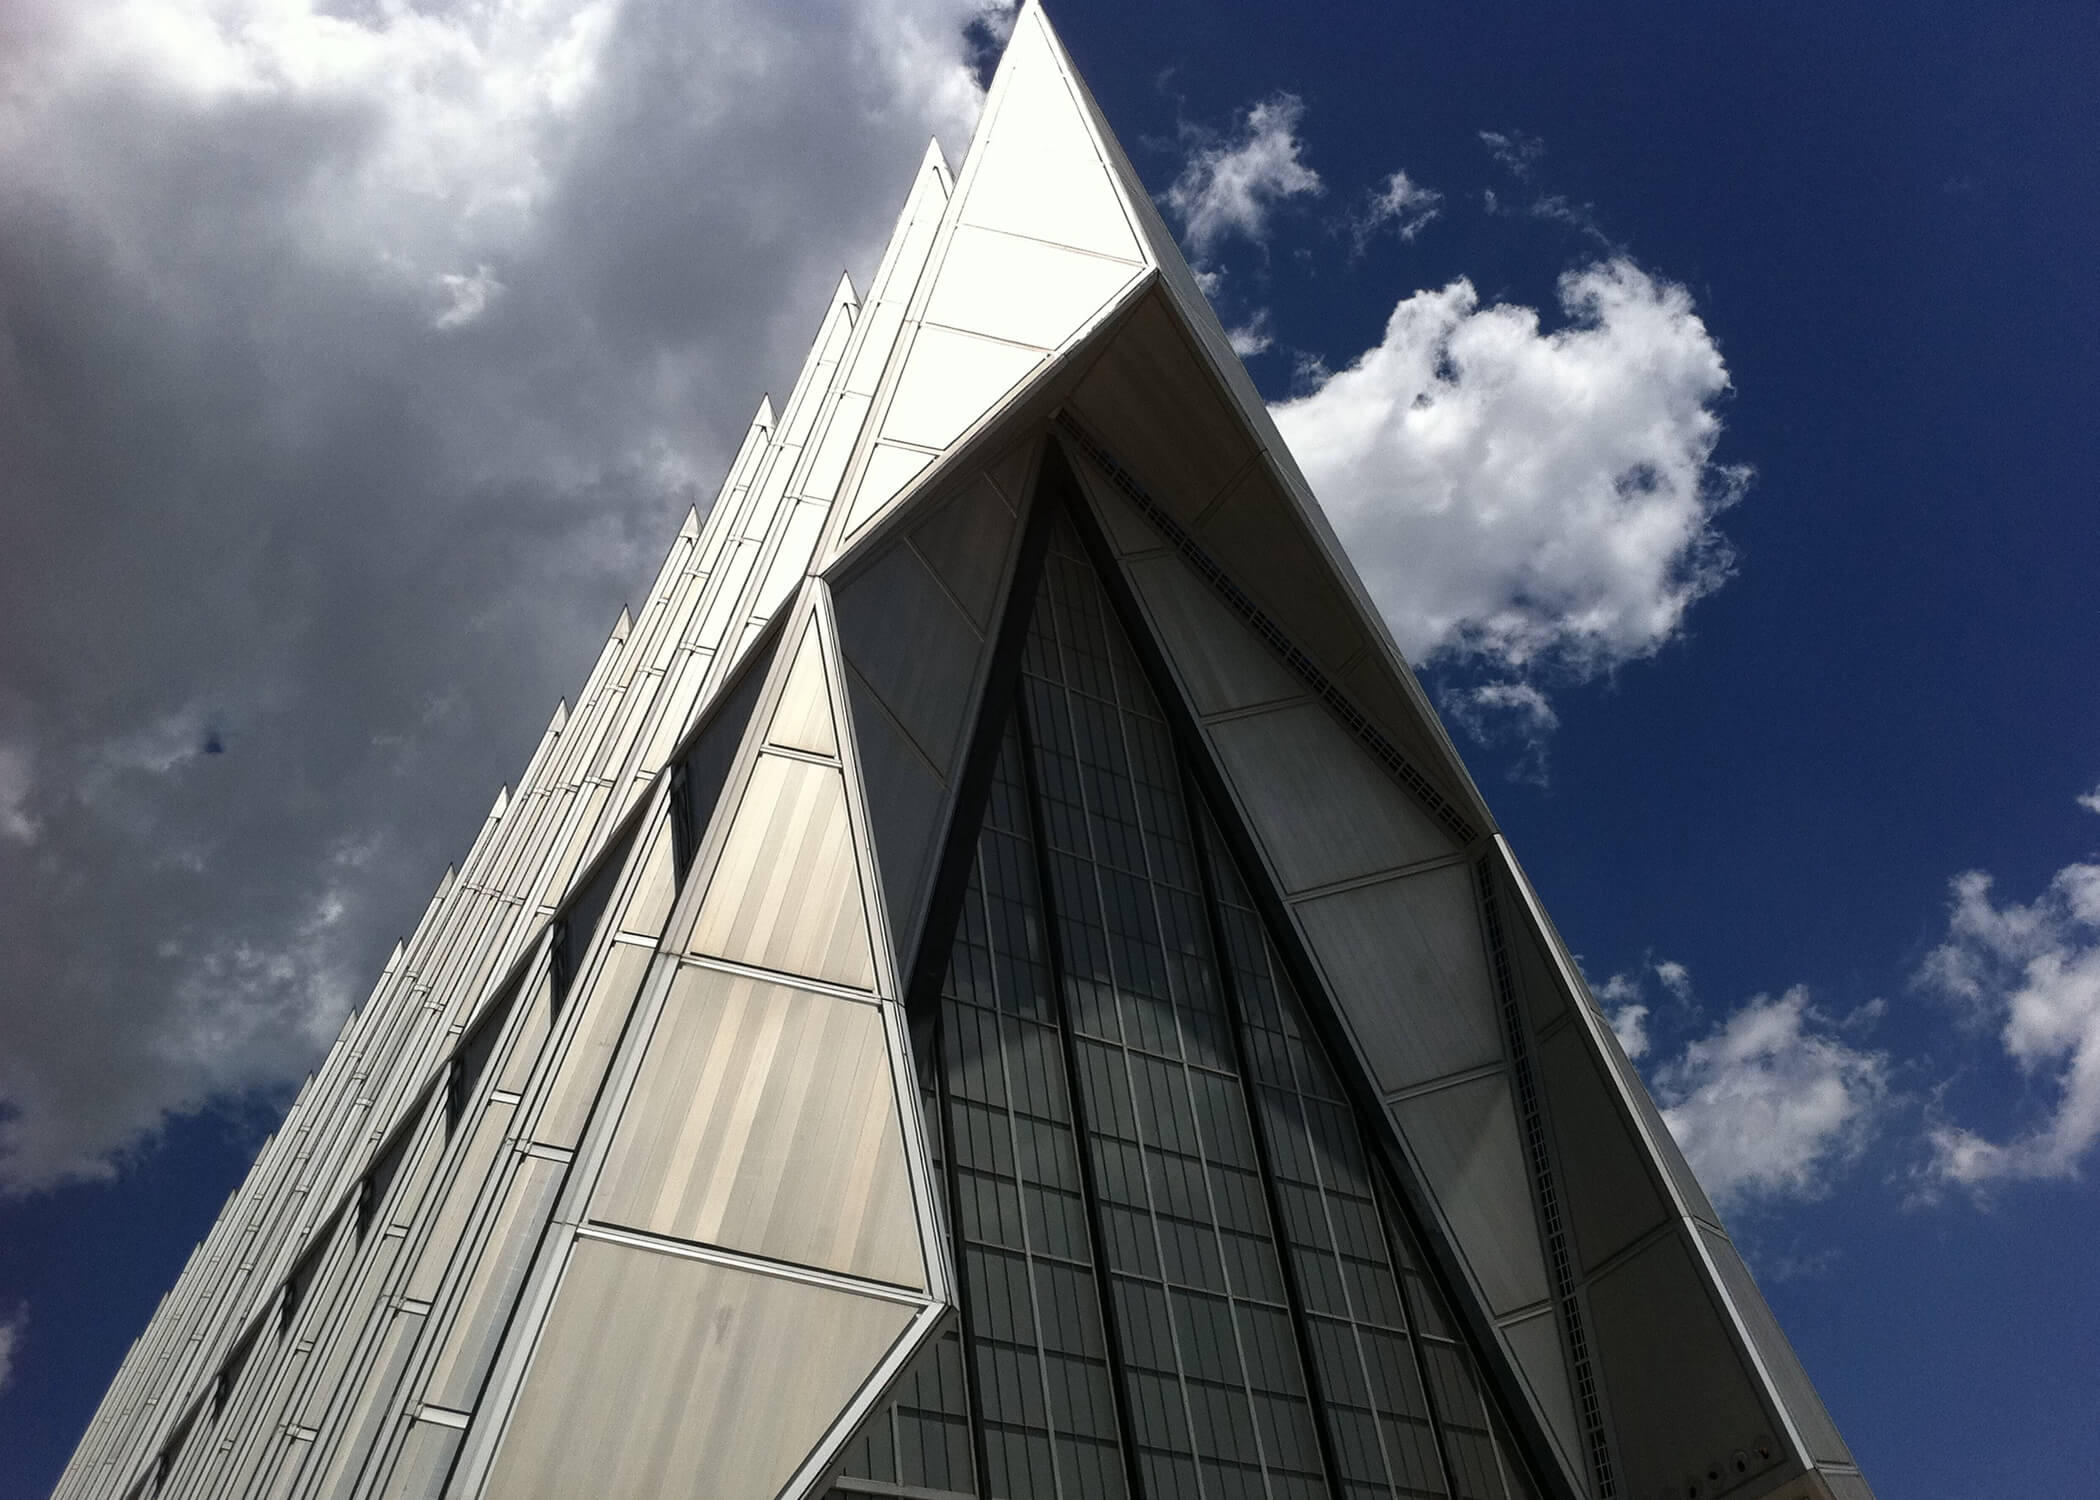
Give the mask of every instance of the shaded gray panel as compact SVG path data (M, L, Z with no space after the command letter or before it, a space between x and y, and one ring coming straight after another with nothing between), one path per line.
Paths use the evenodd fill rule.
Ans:
M1699 1232L1723 1284L1812 1457L1817 1461L1851 1465L1855 1462L1793 1348L1731 1242L1725 1236L1702 1226Z
M1301 902L1294 909L1332 992L1363 1049L1382 1092L1393 1092L1466 1069L1498 1063L1504 1058L1501 1028L1482 949L1471 876L1467 867L1453 866Z
M1821 1476L1836 1500L1875 1500L1874 1492L1861 1475L1840 1471L1821 1471Z
M1633 1064L1625 1055L1616 1035L1607 1025L1597 1027L1599 1044L1604 1051L1606 1063L1616 1071L1637 1112L1643 1117L1663 1168L1670 1176L1684 1199L1688 1212L1718 1227L1722 1221L1656 1106Z
M533 1257L563 1178L563 1165L541 1157L520 1157L493 1226L460 1300L449 1311L451 1324L425 1389L425 1400L456 1410L471 1409L499 1344L514 1301Z
M1015 515L988 479L980 477L911 530L912 543L983 632L989 630L1008 551L1015 527Z
M1586 1273L1671 1217L1671 1211L1598 1061L1591 1054L1586 1029L1571 1024L1538 1046L1536 1056L1561 1172L1562 1201L1572 1224L1578 1263Z
M921 1249L883 1023L875 1006L697 968L684 968L674 981L619 1124L589 1212L600 1221L916 1288L925 1286Z
M1561 1450L1564 1463L1579 1474L1586 1468L1579 1424L1557 1321L1551 1310L1504 1326L1500 1331L1532 1395L1535 1406Z
M747 662L739 679L719 700L684 758L695 842L708 827L768 673L777 642L774 646Z
M1244 805L1249 823L1269 854L1285 892L1295 892L1451 854L1457 847L1407 791L1398 786L1318 704L1303 703L1270 712L1214 723L1207 730ZM1471 879L1459 872L1471 905Z
M914 1311L908 1306L715 1264L586 1239L577 1243L494 1462L487 1493L508 1500L657 1500L666 1495L707 1495L713 1500L771 1500L907 1327Z
M1428 1186L1443 1211L1492 1311L1497 1315L1545 1301L1548 1288L1519 1130L1508 1084L1495 1075L1389 1104L1389 1113L1420 1164Z
M766 743L828 757L837 757L838 750L822 642L814 620L805 627L789 674L767 730Z
M841 774L837 769L774 755L759 756L690 936L691 951L865 989L875 982L872 949Z
M945 786L855 672L847 670L847 697L866 798L867 815L890 923L891 937L908 963L917 900L941 836L940 815Z
M1095 513L1114 548L1124 556L1156 550L1164 545L1164 538L1139 512L1099 466L1073 444L1064 448L1073 469L1092 503Z
M1145 604L1161 648L1182 678L1199 715L1305 696L1306 684L1221 603L1211 586L1193 574L1177 557L1161 554L1130 563L1127 573Z
M1510 944L1522 1001L1533 1030L1542 1030L1581 1001L1570 1001L1556 966L1549 958L1544 938L1535 931L1523 899L1504 882L1499 882L1504 893L1502 908L1513 916L1507 925L1514 929Z
M910 548L897 542L833 594L841 652L881 698L931 763L945 772L952 768L982 644L978 630L935 580L927 566Z
M1226 497L1203 517L1198 538L1243 588L1247 588L1296 643L1332 669L1354 658L1367 644L1357 604L1309 534L1294 505L1270 471L1259 462L1249 469Z
M437 1500L465 1431L440 1423L411 1420L407 1425L400 1453L388 1478L385 1489L386 1500Z
M1714 1297L1687 1246L1674 1234L1654 1242L1591 1283L1587 1299L1591 1340L1613 1420L1625 1492L1630 1496L1708 1494L1698 1483L1710 1465L1726 1462L1737 1450L1754 1455L1760 1438L1775 1458L1760 1465L1773 1468L1778 1462L1778 1430L1723 1325Z

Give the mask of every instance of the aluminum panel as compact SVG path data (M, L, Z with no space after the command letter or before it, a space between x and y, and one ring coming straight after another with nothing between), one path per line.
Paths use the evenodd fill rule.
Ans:
M1286 895L1452 854L1457 846L1409 792L1399 785L1320 704L1303 703L1213 723L1207 731L1236 790L1253 832L1264 846ZM1438 908L1433 920L1449 923L1459 915ZM1452 931L1471 934L1470 920L1457 920ZM1470 918L1470 881L1446 882L1466 886L1466 916Z
M847 671L848 702L866 800L868 820L893 940L908 958L916 917L916 905L942 832L940 818L947 784L891 717L857 673Z
M932 462L932 455L919 450L878 442L872 449L856 486L844 530L847 536L857 532L864 523L882 511L895 496Z
M1469 1263L1492 1312L1499 1315L1543 1302L1549 1294L1518 1123L1507 1082L1501 1076L1490 1076L1389 1103L1388 1109Z
M898 442L944 450L993 408L1045 358L1038 351L939 327L922 327L914 339L884 421L882 436Z
M1353 599L1338 579L1272 473L1256 463L1202 521L1198 533L1205 546L1303 648L1332 668L1355 657L1369 643Z
M1671 1217L1671 1212L1598 1062L1591 1055L1587 1035L1580 1026L1568 1026L1537 1045L1535 1054L1560 1168L1561 1197L1573 1229L1577 1262L1586 1273Z
M544 1144L573 1150L597 1097L653 955L649 950L622 943L606 947L599 968L580 1001L572 995L569 1008L579 1010L574 1031L569 1035L530 1130L531 1140Z
M946 249L925 313L926 321L1050 351L1060 347L1092 320L1143 268L1133 261L1111 260L1032 239L966 225L959 226Z
M1702 1225L1698 1231L1726 1292L1748 1332L1760 1358L1813 1460L1853 1466L1854 1460L1794 1350L1731 1241L1724 1235Z
M953 764L982 650L982 640L966 614L942 588L923 559L906 546L894 544L833 592L840 650L904 728L930 763L945 773Z
M1584 1471L1583 1445L1564 1352L1555 1315L1549 1310L1502 1326L1501 1332L1536 1408L1561 1452L1563 1463L1576 1472Z
M875 983L872 947L840 770L766 753L755 764L690 937L690 951L864 989Z
M836 759L839 752L822 643L814 619L807 626L766 733L766 744Z
M1760 1441L1777 1459L1780 1432L1723 1326L1715 1296L1683 1239L1673 1235L1656 1240L1590 1284L1587 1298L1592 1346L1613 1419L1623 1488L1630 1496L1708 1494L1699 1482L1706 1469L1738 1451L1755 1455Z
M875 1006L689 966L677 974L615 1133L589 1212L595 1220L914 1288L925 1287L923 1259L881 1014Z
M1198 715L1207 715L1306 696L1307 685L1220 603L1214 590L1176 558L1157 554L1128 564L1127 575L1144 604L1157 641L1179 676Z
M988 479L981 477L953 497L941 503L911 530L911 543L956 601L965 609L980 632L989 632L1016 524L1015 513Z
M642 849L642 866L627 900L622 906L617 925L620 932L655 940L661 935L677 891L673 833L669 819L664 817L640 842Z
M1091 124L1065 76L1041 14L1031 6L1019 16L995 81L985 120L961 185L960 221L1132 261L1145 258L1116 187L1095 144Z
M911 1321L911 1306L703 1261L586 1239L577 1243L496 1456L486 1492L503 1500L658 1500L665 1495L706 1495L712 1500L772 1500Z
M1379 1088L1388 1094L1457 1072L1499 1063L1504 1055L1501 1025L1487 970L1469 868L1458 864L1300 902L1293 907L1329 988L1363 1049Z
M504 1192L497 1214L464 1289L448 1311L450 1324L424 1389L424 1399L453 1410L472 1410L550 1215L564 1175L564 1165L541 1157L521 1156Z

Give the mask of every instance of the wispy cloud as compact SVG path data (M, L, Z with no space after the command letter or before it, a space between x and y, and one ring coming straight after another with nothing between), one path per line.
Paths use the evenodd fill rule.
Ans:
M1546 152L1542 138L1514 129L1503 131L1479 130L1477 137L1497 162L1513 176L1521 180L1528 180Z
M1295 95L1279 93L1250 107L1230 136L1194 133L1195 146L1162 200L1182 221L1184 242L1195 257L1207 256L1234 234L1259 245L1267 243L1270 215L1277 205L1295 197L1319 194L1324 188L1319 174L1300 159L1303 145L1298 133L1306 107Z
M1382 233L1391 232L1404 242L1412 242L1432 222L1441 215L1443 194L1414 182L1405 170L1397 170L1390 175L1382 186L1368 193L1363 207L1349 223L1354 252L1361 254L1372 240Z
M1854 1047L1837 1035L1836 1026L1810 1006L1807 989L1797 986L1777 997L1757 996L1652 1074L1663 1116L1710 1195L1721 1208L1788 1199L1815 1199L1827 1194L1842 1168L1857 1159L1882 1121L1892 1094L1887 1056Z
M20 1304L9 1314L0 1318L0 1394L4 1394L12 1381L22 1341L28 1325L28 1307Z
M2040 1118L1998 1141L1970 1127L1941 1120L1932 1128L1928 1179L1975 1189L2010 1180L2073 1177L2100 1137L2100 864L2079 863L2060 868L2040 895L2028 903L1995 900L1992 877L1980 871L1965 872L1952 882L1947 933L1915 975L1919 988L1951 1001L1996 1034L2006 1056L2020 1073L2054 1097Z

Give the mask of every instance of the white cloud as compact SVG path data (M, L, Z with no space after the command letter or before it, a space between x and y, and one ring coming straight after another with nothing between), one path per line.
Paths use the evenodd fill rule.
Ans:
M442 331L462 327L479 319L506 289L485 264L480 266L470 275L443 273L437 279L437 290L443 304L433 318L431 326Z
M1732 554L1713 521L1748 485L1748 471L1712 462L1722 427L1715 408L1730 388L1723 358L1685 291L1617 258L1563 276L1559 290L1566 326L1544 333L1534 309L1503 304L1483 308L1468 280L1412 295L1395 306L1381 343L1301 397L1276 405L1273 414L1404 649L1418 662L1440 658L1524 677L1550 667L1588 675L1653 653L1682 632L1689 607L1728 578Z
M1545 154L1544 144L1541 138L1514 129L1507 131L1480 130L1477 137L1500 165L1518 179L1527 179Z
M1821 1197L1838 1169L1859 1156L1890 1098L1887 1057L1847 1046L1809 1005L1807 991L1798 985L1779 997L1756 996L1709 1036L1691 1042L1679 1057L1657 1069L1652 1077L1663 1116L1710 1195L1724 1208L1762 1200Z
M1947 938L1930 953L1915 978L1921 987L1963 1005L1972 1019L1995 1027L2006 1055L2027 1078L2037 1081L2054 1096L2045 1116L2007 1140L1995 1140L1964 1126L1941 1122L1932 1129L1932 1178L1973 1188L2004 1180L2073 1177L2100 1135L2100 864L2073 864L2058 871L2042 894L2029 904L1995 902L1991 876L1974 870L1954 878Z
M1651 1047L1646 1025L1650 1012L1644 1000L1642 987L1638 977L1619 971L1594 989L1594 994L1621 1046L1629 1058L1638 1059Z
M1351 227L1355 248L1360 253L1376 233L1389 226L1403 242L1412 242L1428 224L1440 216L1443 194L1415 183L1403 169L1392 173L1381 188L1372 192L1366 207Z
M9 1316L0 1319L0 1394L4 1394L11 1382L18 1353L28 1320L28 1308L19 1304Z
M1681 1004L1689 1004L1691 999L1691 979L1688 969L1683 963L1673 960L1661 960L1652 965L1653 971L1664 988Z
M1250 107L1235 138L1206 141L1194 150L1178 177L1164 195L1164 201L1183 221L1185 242L1196 256L1207 255L1235 232L1258 244L1266 242L1269 214L1277 204L1295 196L1317 194L1323 190L1319 175L1299 159L1302 144L1296 132L1305 110L1301 100L1284 92Z
M2092 792L2081 794L2075 798L2078 805L2086 810L2100 814L2100 787L2096 787Z
M1513 741L1523 747L1523 756L1513 770L1515 777L1545 784L1548 744L1560 721L1548 698L1533 684L1520 681L1496 681L1444 692L1439 699L1443 708L1477 739L1485 741Z

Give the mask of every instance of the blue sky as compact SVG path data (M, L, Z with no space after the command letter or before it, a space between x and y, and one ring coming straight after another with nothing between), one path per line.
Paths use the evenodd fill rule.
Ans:
M2084 1491L2100 1451L2100 1193L2100 639L2094 602L2100 136L2090 121L2100 19L2085 6L1456 8L1066 3L1050 14L1291 431L1324 438L1308 467L1540 890L1702 1169L1870 1479L1885 1497ZM115 1365L287 1098L666 545L686 504L711 489L761 389L783 389L841 264L864 279L929 131L959 154L975 110L963 0L765 8L635 0L479 10L254 0L36 0L0 30L0 499L16 542L0 568L0 933L16 957L0 1016L0 1497L45 1492Z

